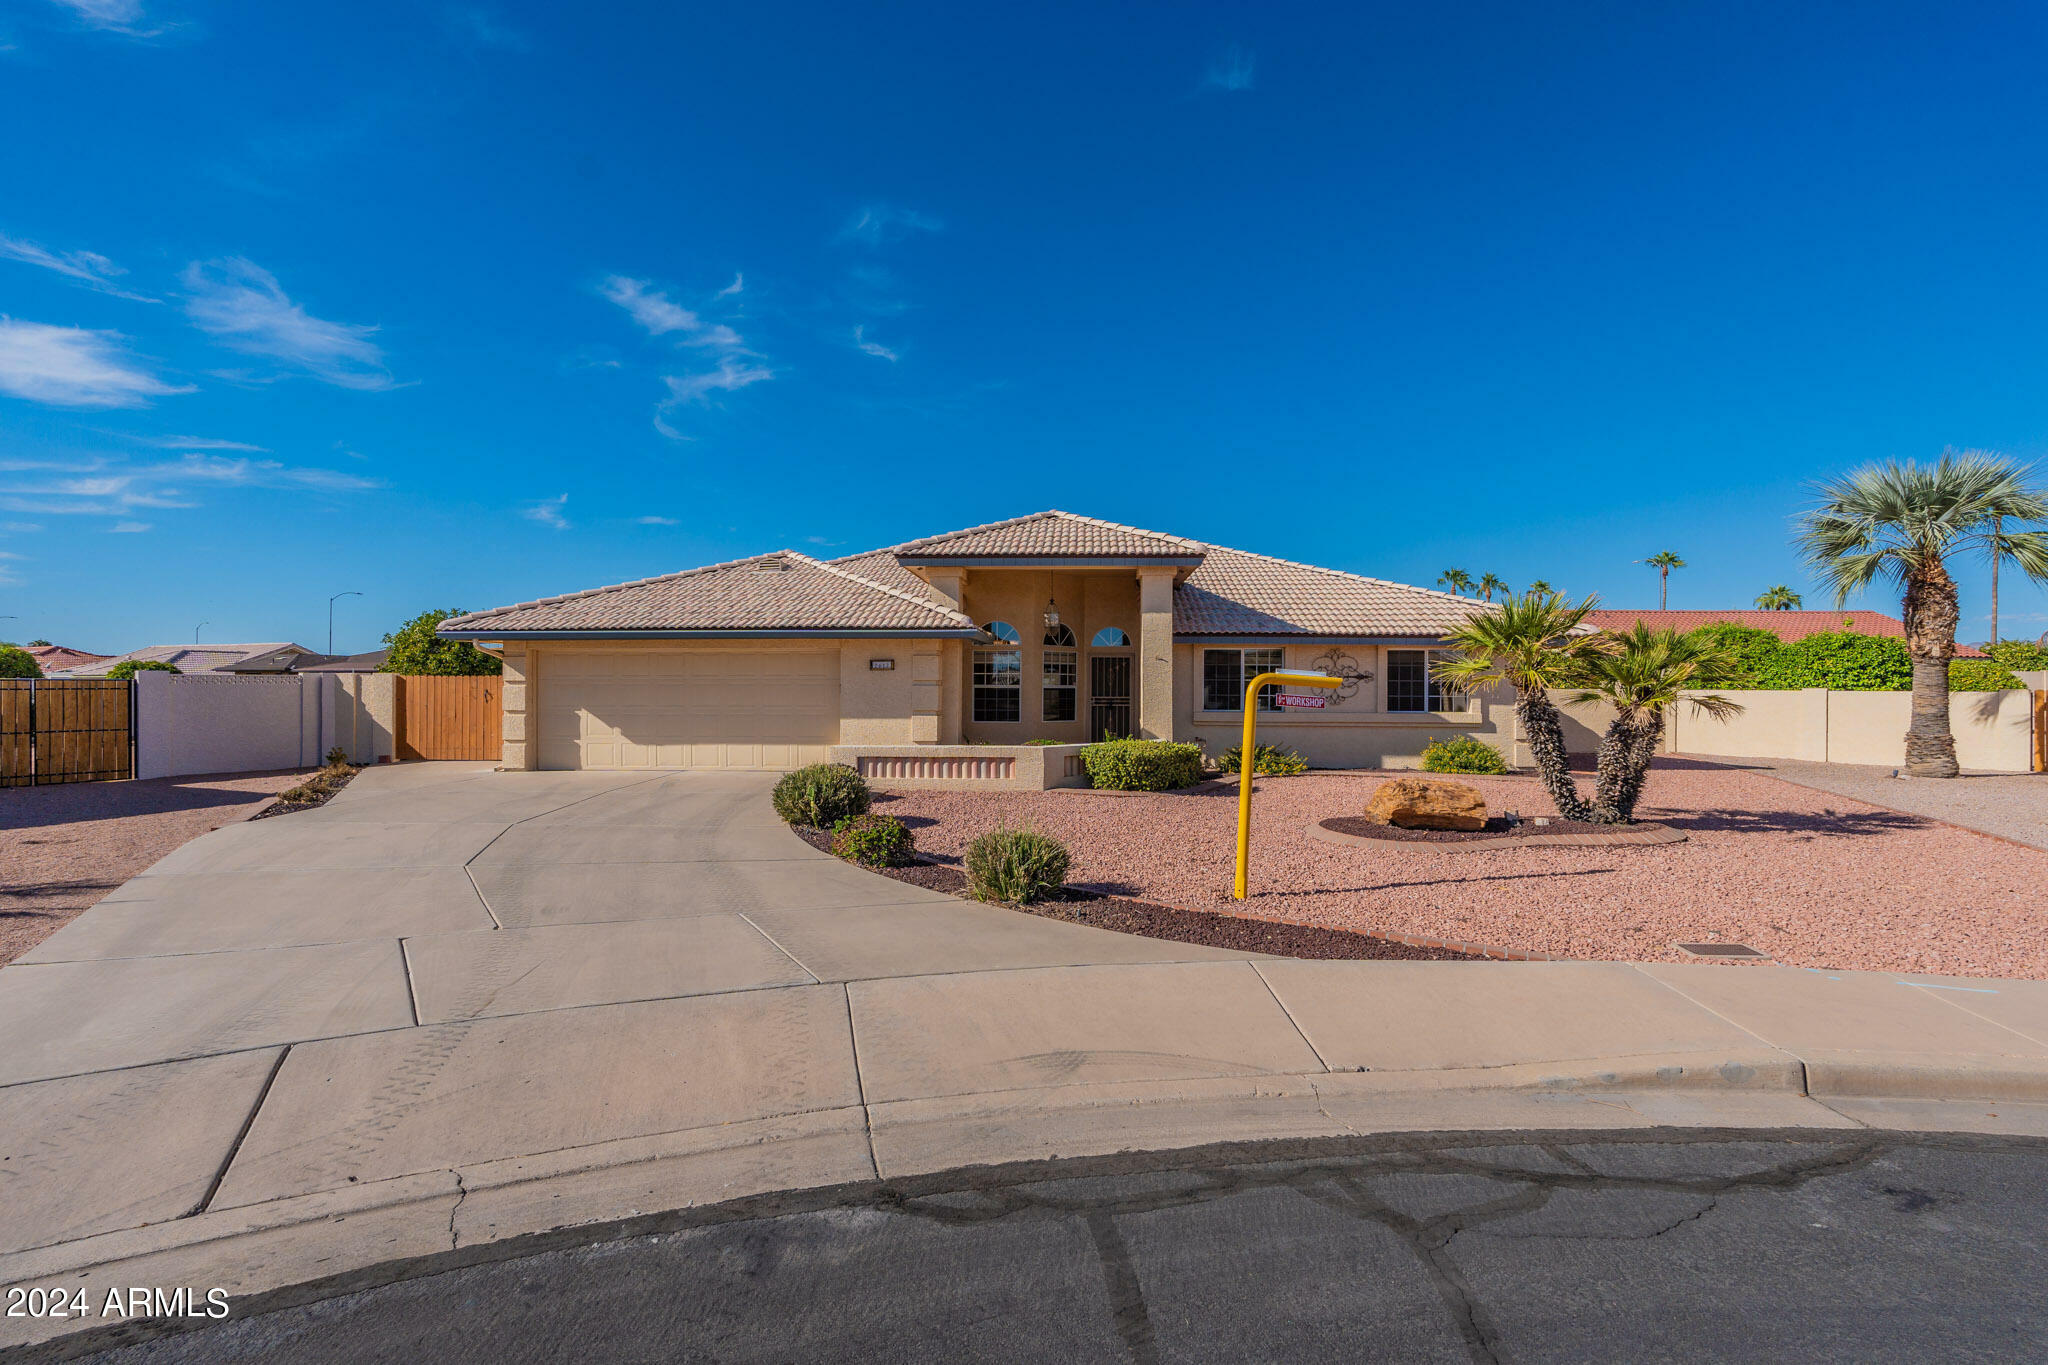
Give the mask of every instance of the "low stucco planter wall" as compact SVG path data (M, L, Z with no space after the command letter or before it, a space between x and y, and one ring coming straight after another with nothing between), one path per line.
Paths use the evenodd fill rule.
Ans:
M1089 783L1079 758L1087 744L1054 745L841 745L830 750L830 761L855 767L873 786L963 790L1005 790L1040 791L1058 787L1084 787Z

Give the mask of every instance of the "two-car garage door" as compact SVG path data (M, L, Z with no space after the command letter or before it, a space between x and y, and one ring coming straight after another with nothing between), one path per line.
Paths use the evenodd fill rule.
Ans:
M721 768L778 770L823 761L839 733L839 658L838 651L600 650L542 650L537 671L538 760L543 769Z

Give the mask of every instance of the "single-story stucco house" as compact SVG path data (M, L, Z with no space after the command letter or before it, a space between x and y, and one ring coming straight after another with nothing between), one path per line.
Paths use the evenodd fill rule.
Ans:
M494 648L504 660L502 765L509 769L778 768L842 760L888 780L1059 785L1080 775L1072 746L1107 735L1202 741L1213 754L1239 740L1245 680L1275 666L1338 673L1349 681L1318 710L1261 699L1260 734L1324 767L1414 767L1430 738L1470 734L1513 753L1511 697L1464 694L1434 679L1430 662L1449 632L1486 605L1472 599L1250 553L1053 510L824 562L792 550L465 615L442 623L441 634Z

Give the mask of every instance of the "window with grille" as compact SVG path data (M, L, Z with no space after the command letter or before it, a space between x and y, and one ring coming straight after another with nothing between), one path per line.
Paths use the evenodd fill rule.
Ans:
M1276 648L1254 649L1213 649L1203 651L1203 710L1241 712L1244 690L1249 680L1261 673L1284 668L1284 651ZM1260 690L1257 707L1261 711L1278 711L1280 686L1271 684Z
M974 652L972 672L972 720L979 722L1015 722L1021 720L1022 652L1015 650L978 650Z
M1043 719L1047 721L1073 721L1077 716L1078 653L1074 650L1046 649L1043 656Z
M1387 655L1386 680L1386 707L1389 712L1459 712L1467 709L1467 699L1463 691L1437 676L1434 652L1425 650L1389 650Z

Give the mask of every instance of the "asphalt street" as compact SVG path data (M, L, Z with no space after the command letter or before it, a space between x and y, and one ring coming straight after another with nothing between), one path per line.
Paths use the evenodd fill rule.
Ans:
M963 1172L881 1187L863 1186L670 1217L668 1230L585 1242L414 1277L107 1351L94 1360L141 1362L940 1361L1489 1361L2022 1360L2048 1356L2048 1143L2024 1139L1858 1132L1672 1134L1641 1136L1499 1135L1285 1144Z

